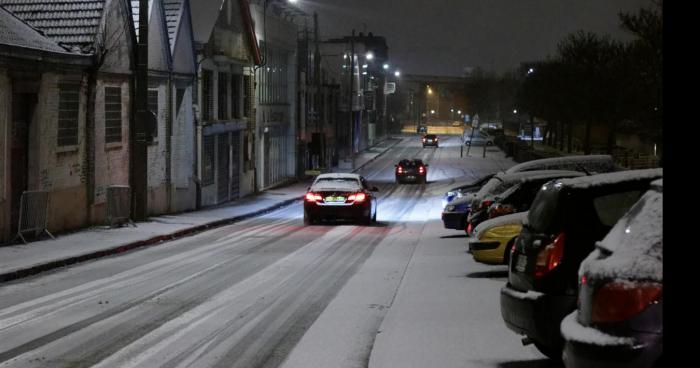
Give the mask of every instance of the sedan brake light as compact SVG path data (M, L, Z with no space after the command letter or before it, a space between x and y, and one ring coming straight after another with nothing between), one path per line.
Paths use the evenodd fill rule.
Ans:
M593 298L591 320L596 323L620 322L630 318L641 313L650 305L658 303L662 295L662 284L651 282L638 283L624 282L611 282L606 284L596 291Z
M308 192L305 197L308 202L313 202L322 201L322 197L320 194L316 194L312 192Z
M424 166L420 166L419 169L419 174L424 174L425 172L425 168Z
M560 264L563 257L564 250L565 234L562 232L555 237L553 242L547 245L538 252L535 268L535 278L539 280Z
M398 166L397 171L397 173L402 174L403 172L403 168L402 166Z
M353 201L357 203L362 202L366 199L366 194L362 192L358 192L360 193L353 194L349 196L347 200L349 201Z

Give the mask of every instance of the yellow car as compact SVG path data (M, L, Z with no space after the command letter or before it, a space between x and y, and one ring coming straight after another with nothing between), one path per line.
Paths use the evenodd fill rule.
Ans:
M476 228L469 243L469 247L474 259L478 262L488 264L508 264L511 249L522 229L522 220L527 216L527 212L520 212L490 219L479 224Z

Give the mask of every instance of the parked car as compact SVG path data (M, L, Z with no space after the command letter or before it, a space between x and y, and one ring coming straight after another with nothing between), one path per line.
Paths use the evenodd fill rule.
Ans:
M459 121L453 121L452 124L453 127L459 127L463 125L463 123Z
M611 155L576 155L569 156L549 158L527 161L513 166L505 172L510 173L537 170L572 170L586 172L592 174L597 174L618 171L618 170Z
M426 183L427 174L429 165L425 164L422 160L418 159L408 160L410 159L402 159L395 167L395 176L397 184L401 184L407 181L422 183Z
M495 175L495 173L491 173L481 177L471 182L451 189L443 195L442 202L442 208L445 208L447 204L458 198L461 198L465 196L469 193L478 191L479 189ZM463 226L458 229L463 229Z
M564 317L576 309L578 282L577 272L583 259L593 251L595 243L603 238L612 227L649 188L652 181L662 177L662 169L650 169L617 172L552 181L543 186L537 195L515 243L509 264L509 274L507 283L501 290L500 296L501 314L508 328L519 334L526 336L524 343L533 343L544 354L551 358L561 359L564 343L559 327Z
M417 128L417 133L427 133L427 126L423 125L418 125Z
M472 192L462 194L462 196L453 200L443 208L442 216L442 220L445 228L449 229L464 230L466 226L467 217L471 206L472 200L475 194Z
M467 216L465 231L471 236L474 228L480 223L487 219L489 209L494 203L499 195L514 193L519 195L523 194L527 194L527 190L532 188L533 186L538 189L543 184L554 179L575 177L585 175L585 173L575 171L559 170L537 170L533 171L510 173L500 173L496 175L478 191L476 195L472 197L469 212ZM534 197L529 202L520 200L519 196L513 196L513 203L517 203L521 207L522 211L526 211ZM515 191L520 188L524 189L521 191ZM524 186L525 183L533 183ZM523 205L519 202L525 202Z
M596 244L596 249L583 261L579 270L579 305L577 310L566 317L561 324L561 332L566 341L563 357L565 365L570 368L589 367L662 367L661 360L663 349L663 247L662 224L662 179L652 183L652 187L616 224L603 240Z
M423 148L424 147L429 146L433 146L438 147L439 145L439 138L434 134L426 134L422 139Z
M466 131L463 135L464 144L467 146L492 146L494 143L494 138L480 131L475 131L472 135L471 131Z
M522 228L522 221L527 215L527 211L506 215L485 221L478 225L474 230L473 238L469 243L469 249L475 261L487 264L508 264L510 257L511 249Z
M364 224L369 224L376 221L377 209L377 197L373 194L379 190L375 187L370 187L365 178L357 174L347 173L329 173L319 175L314 181L305 196L304 205L304 221L305 225L311 225L318 221L323 220L351 219Z

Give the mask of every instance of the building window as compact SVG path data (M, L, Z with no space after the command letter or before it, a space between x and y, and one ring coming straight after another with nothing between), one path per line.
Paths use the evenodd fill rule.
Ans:
M259 86L258 91L258 98L262 104L285 104L288 102L287 93L288 89L287 78L287 64L288 52L279 49L269 48L266 57L266 66L258 70ZM261 46L264 47L264 41Z
M122 142L122 110L121 91L121 87L105 87L105 142L107 143Z
M228 102L228 77L226 73L219 73L218 86L218 120L225 120L229 118L227 106Z
M203 70L202 77L202 121L208 121L212 120L213 100L213 85L212 72L209 70Z
M244 117L248 118L252 118L252 105L251 96L253 91L252 82L252 76L246 75L244 78Z
M209 136L203 136L202 149L202 185L205 186L209 185L214 184L214 176L215 154L215 138L214 134Z
M242 118L241 109L241 75L237 75L233 74L231 80L231 96L232 114L234 118Z
M57 146L71 146L79 144L78 143L79 109L80 84L59 84L59 102L58 121Z
M159 115L158 103L159 101L159 89L148 89L148 95L147 99L148 109L153 115L156 119L157 122ZM158 137L158 126L157 123L151 134L152 137Z

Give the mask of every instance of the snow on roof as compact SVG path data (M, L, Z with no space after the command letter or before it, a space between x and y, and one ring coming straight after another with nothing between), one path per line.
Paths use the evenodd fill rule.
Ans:
M318 175L316 180L318 180L322 178L353 178L358 180L360 179L360 175L359 174L349 173L326 173Z
M631 170L587 176L570 179L564 179L560 180L563 186L579 189L583 189L591 187L625 182L630 181L659 178L662 177L663 173L662 168L654 168L656 169Z
M312 191L323 190L355 191L361 188L359 181L352 179L346 180L322 180L317 182L312 185L311 189Z
M536 170L534 171L529 171L509 173L499 173L490 180L477 192L476 196L479 200L490 195L498 194L516 184L534 180L550 178L555 179L563 177L581 176L586 174L577 171L561 170Z
M586 258L579 269L579 273L603 279L649 280L663 282L663 258L662 209L662 192L653 189L646 192L634 206L615 225L602 241L597 243L597 249ZM603 255L611 253L607 258Z
M501 216L487 220L481 223L474 229L474 233L473 238L478 239L481 233L489 230L496 227L507 225L518 224L522 224L522 220L527 217L528 211L524 211L526 212L522 212Z
M43 0L0 0L0 5L28 23L33 27L42 31L44 35L71 51L92 54L95 40L99 32L99 28L105 6L106 0L55 0L51 1Z
M523 162L508 169L506 173L520 172L541 169L558 169L579 170L583 167L590 172L594 172L598 173L615 171L615 166L612 156L608 155L579 155L575 156L569 156L541 159Z
M597 329L581 325L576 321L577 310L564 317L560 327L562 335L565 339L570 340L598 345L601 346L622 345L626 345L630 347L634 346L634 339L627 337L622 337L614 336L604 333Z

